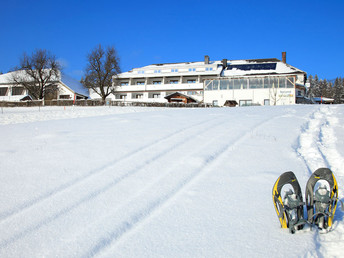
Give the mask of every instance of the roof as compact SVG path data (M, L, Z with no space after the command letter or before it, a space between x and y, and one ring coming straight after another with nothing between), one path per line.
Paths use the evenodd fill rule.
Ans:
M178 95L184 96L185 98L190 99L196 102L200 102L199 101L192 97L179 92L175 92L173 93L168 95L163 98L168 99L173 98L173 96Z
M209 75L220 75L222 70L221 61L213 61L206 64L203 62L185 62L177 63L155 64L149 65L137 68L134 68L130 71L119 74L118 75L119 78L129 78L150 77L177 76L184 75L186 72L188 76ZM206 67L212 68L212 70L205 71L188 71L189 68L196 68L194 69L202 68ZM171 69L179 69L179 72L172 72ZM155 70L160 71L159 73L154 73Z
M224 70L222 61L211 61L206 65L204 61L200 62L184 62L176 63L154 64L132 69L131 71L125 72L118 75L119 78L136 78L174 76L182 76L215 75L227 77L236 76L253 75L276 74L286 74L305 73L305 72L275 58L267 58L265 59L254 59L232 60L227 60L227 65ZM212 68L211 72L203 69L207 67ZM188 71L188 68L195 68L197 71ZM172 71L172 69L180 69L177 73ZM160 72L154 73L155 70ZM202 69L197 69L198 68L204 68Z
M70 76L63 73L61 73L61 82L63 83L73 91L77 93L81 94L85 96L89 96L89 92L79 81L75 79Z
M33 81L32 78L27 75L24 70L19 70L15 71L9 72L8 73L0 75L0 84L9 84L13 83L13 81L12 79L15 74L16 78L17 76L22 79L23 78L27 79L27 81ZM58 77L52 76L52 81L58 81L59 79ZM47 70L48 69L44 70L47 71Z
M321 97L313 97L313 100L317 102L322 102L320 101L327 102L332 102L335 100L331 98Z
M274 74L286 74L305 73L305 72L281 61L277 59L253 59L251 60L233 60L229 62L226 68L223 72L223 76L229 77L232 76L255 75Z

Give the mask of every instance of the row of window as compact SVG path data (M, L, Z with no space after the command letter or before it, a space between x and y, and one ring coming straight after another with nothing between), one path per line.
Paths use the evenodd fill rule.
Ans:
M142 93L131 93L131 97L133 99L142 99L144 98L144 94ZM152 93L148 93L148 98L159 98L161 97L161 93L154 92ZM189 91L188 90L187 95L194 95L194 96L198 95L198 96L202 95L203 92L201 91ZM126 94L118 94L116 95L116 99L126 99L128 98L128 94L130 94L130 93ZM164 94L168 95L169 93L167 92Z
M174 73L179 72L179 69L174 68L170 70L172 71L170 72ZM206 66L205 71L213 71L213 67L207 67ZM189 72L193 72L196 71L196 68L189 68L188 70ZM154 69L154 73L161 73L161 70L160 69L156 69L155 71ZM144 74L145 72L144 70L140 70L139 69L138 74Z
M169 84L178 84L179 82L179 80L171 80L170 79ZM158 85L162 84L162 81L153 81L152 84L154 85ZM196 83L196 80L194 79L190 80L187 80L188 85L189 84ZM137 80L136 85L145 85L145 82L143 81L138 81ZM123 86L128 86L129 84L129 82L121 82L120 85Z
M249 100L239 100L239 106L250 106L254 105L254 104L251 99L247 99ZM268 99L264 99L264 104L265 106L270 105L270 100ZM214 105L212 106L218 106L219 104L218 105L218 100L213 100L212 104Z
M273 77L259 78L251 77L253 78L239 79L235 79L213 80L207 80L205 83L205 90L221 90L242 89L249 89L272 88L295 88L295 77Z
M22 87L13 87L12 90L12 94L11 94L12 96L19 95L23 95L24 93L24 88ZM1 87L0 90L0 96L6 96L8 91L8 87Z

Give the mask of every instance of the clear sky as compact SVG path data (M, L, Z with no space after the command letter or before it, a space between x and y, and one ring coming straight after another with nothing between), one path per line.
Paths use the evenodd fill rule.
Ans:
M63 65L66 73L77 79L81 77L86 64L86 54L100 43L105 46L114 45L121 59L121 68L123 72L133 68L158 63L197 61L204 61L204 55L209 55L211 60L220 60L224 58L230 60L241 59L274 58L281 59L281 52L286 51L288 63L313 75L317 74L321 78L332 79L340 76L344 78L344 20L343 16L344 0L285 1L281 0L234 0L219 1L214 0L182 1L177 0L167 1L108 1L102 0L92 1L86 0L82 1L2 0L0 4L0 71L4 73L18 64L20 56L25 52L30 54L37 48L47 49L57 56Z

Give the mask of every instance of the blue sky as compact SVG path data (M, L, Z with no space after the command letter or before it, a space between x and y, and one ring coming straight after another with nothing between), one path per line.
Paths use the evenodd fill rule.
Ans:
M286 51L288 63L313 75L318 74L320 78L332 79L339 76L344 77L344 21L343 17L344 1L340 0L286 1L267 0L253 1L248 0L244 1L203 1L174 0L170 1L87 1L39 1L5 0L0 3L0 71L4 73L19 63L20 56L25 52L30 54L37 48L48 49L64 64L64 72L79 80L86 65L86 54L99 44L115 46L120 57L122 71L127 71L133 68L156 63L162 63L192 61L202 61L205 55L209 55L211 60L220 60L224 58L230 60L241 59L274 58L281 59L281 52Z

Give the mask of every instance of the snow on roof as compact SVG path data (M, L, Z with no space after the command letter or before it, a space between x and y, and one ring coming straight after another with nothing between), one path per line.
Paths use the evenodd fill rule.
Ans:
M89 92L79 81L75 79L70 76L63 73L61 73L61 81L72 90L77 93L87 96L89 96Z
M223 71L222 76L230 76L270 74L304 73L304 71L298 69L275 58L268 58L266 59L256 59L234 60L227 60L227 66L225 70L223 70L222 61L212 61L207 64L203 62L188 62L176 63L154 64L132 69L131 71L125 72L118 75L119 78L142 77L152 77L175 76L183 75L182 70L177 73L168 70L174 69L181 69L196 68L196 69L196 71L188 71L187 76L200 75L219 75ZM197 68L213 67L212 71L203 71L197 70ZM161 70L157 73L152 73L156 70Z
M180 95L193 100L196 102L200 102L199 101L191 96L183 94L183 93L177 91L175 92L174 92L164 97L166 99L167 99L175 95Z
M6 84L10 84L13 83L13 76L20 77L21 79L24 78L28 80L28 81L32 81L32 78L23 70L18 70L16 71L8 72L8 73L0 75L0 83ZM53 79L50 81L58 81L59 79L58 77L57 79L54 75L51 78ZM47 68L46 71L48 70Z
M251 60L234 60L229 62L227 69L223 71L223 76L238 76L242 75L273 74L277 74L300 73L304 73L304 72L288 64L284 63L277 59L255 59Z
M313 97L313 100L320 102L323 101L333 102L335 100L331 98L321 97Z
M8 73L4 74L1 74L0 77L0 84L6 84L10 82L11 74L12 73Z

